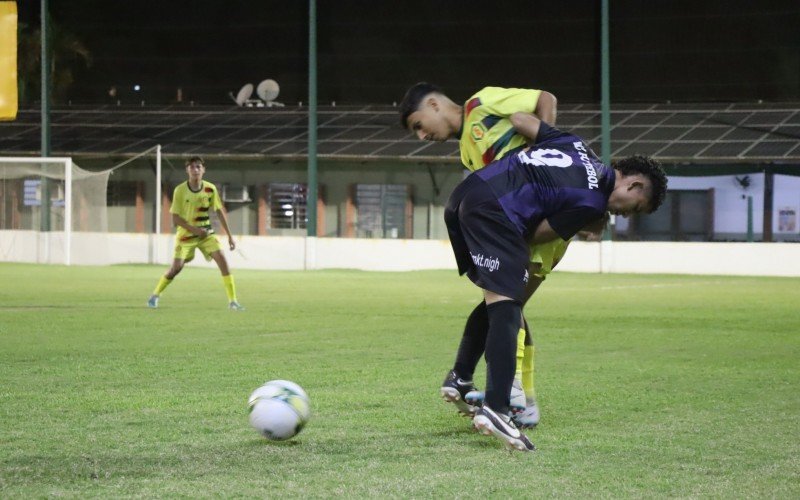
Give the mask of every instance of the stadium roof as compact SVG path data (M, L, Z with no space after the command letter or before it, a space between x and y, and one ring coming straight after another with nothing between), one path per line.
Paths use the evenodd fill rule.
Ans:
M304 158L307 153L307 107L204 107L175 105L166 107L62 107L51 110L51 147L53 156L131 155L161 143L164 155L183 156L192 154L244 158ZM662 104L614 105L611 115L612 133L612 156L616 158L636 153L651 155L668 162L800 162L800 103L738 104ZM457 142L435 143L421 142L400 127L398 109L391 106L320 106L318 110L318 154L320 158L343 159L385 159L415 161L458 162ZM40 117L38 109L20 111L14 122L0 122L0 155L37 155L40 147ZM563 105L559 107L558 126L584 138L597 152L600 148L600 111L597 105Z

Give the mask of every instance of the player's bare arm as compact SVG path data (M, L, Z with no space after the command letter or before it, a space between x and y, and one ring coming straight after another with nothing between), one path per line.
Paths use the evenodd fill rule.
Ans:
M527 142L530 144L534 143L539 131L541 120L532 114L525 112L514 112L509 118L516 132L525 137Z
M224 208L221 208L215 212L219 218L220 223L228 238L228 242L230 250L234 250L236 248L236 244L234 239L229 229L226 213Z
M525 137L529 144L534 143L538 133L540 120L551 125L555 125L557 113L557 101L555 96L550 92L542 91L538 100L534 113L518 112L512 114L509 118L516 132Z
M199 237L203 238L207 236L208 232L206 229L191 225L184 219L180 215L172 214L172 219L173 225L182 227L191 233Z
M546 91L542 91L539 97L534 113L540 120L553 126L556 126L557 114L557 98L551 93Z

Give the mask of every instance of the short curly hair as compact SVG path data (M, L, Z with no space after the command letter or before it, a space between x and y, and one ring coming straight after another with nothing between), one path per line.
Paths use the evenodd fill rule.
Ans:
M407 90L400 104L400 116L402 128L407 129L408 127L407 121L409 116L418 110L424 98L431 93L436 93L443 94L442 90L437 86L426 82L418 82Z
M639 155L635 155L612 163L612 167L619 171L624 175L642 174L650 179L652 185L652 189L649 213L653 213L660 207L664 200L666 195L668 180L660 162L650 157Z

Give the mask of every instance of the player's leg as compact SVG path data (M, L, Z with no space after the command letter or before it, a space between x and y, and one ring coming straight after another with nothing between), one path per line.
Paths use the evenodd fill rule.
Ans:
M533 445L523 433L519 431L508 415L510 394L514 378L516 341L521 319L521 303L509 297L486 290L485 296L489 321L489 330L486 346L487 378L486 397L483 405L477 412L473 422L477 429L484 434L496 436L509 446L522 451L533 451Z
M489 185L476 176L470 176L454 190L445 213L445 220L460 274L466 274L472 282L483 290L489 327L486 344L487 376L487 402L476 413L472 423L484 434L493 434L507 445L520 450L531 451L535 448L525 435L518 430L507 414L509 397L515 370L515 344L521 318L521 298L524 294L524 283L528 259L528 247L497 201Z
M485 302L481 301L475 308L467 319L455 363L453 368L447 375L440 389L440 394L446 401L454 403L460 413L472 416L476 408L464 402L464 395L476 389L471 379L476 365L483 353L488 326L488 319ZM468 179L457 186L452 193L445 208L444 217L450 241L457 263L459 274L464 274L473 264L469 250L469 246L462 231L459 214L462 202L471 189L474 179Z
M510 395L510 405L512 414L523 413L531 404L531 398L535 406L535 391L533 385L533 350L532 339L528 323L523 315L520 328L517 337L516 362L515 376ZM528 270L529 276L525 291L523 307L544 279L540 276L541 264L537 262L531 262ZM467 394L465 398L468 404L478 407L482 404L485 394L481 391L476 391ZM538 414L538 407L535 412Z
M245 308L239 304L237 300L235 282L233 277L230 272L227 260L224 255L219 249L210 253L211 258L215 261L221 273L223 283L229 303L229 309L239 311Z
M440 390L441 395L445 401L454 403L460 413L470 416L474 415L476 407L466 402L466 394L478 391L473 382L474 369L483 354L488 330L488 316L485 302L481 301L468 317L460 343L453 368L447 375Z
M539 422L540 414L536 398L534 379L534 363L535 347L533 343L531 330L528 321L523 316L522 343L518 347L522 352L521 360L518 353L518 362L522 365L518 368L525 401L524 409L515 413L514 418L518 426L522 428L528 428L536 426ZM541 273L541 267L539 263L532 262L529 268L530 277L525 292L523 307L534 294L545 278Z
M184 260L181 258L174 258L172 264L165 274L161 276L153 292L149 298L147 304L151 308L157 308L160 295L181 271L184 265Z
M535 346L533 342L529 323L523 318L526 333L522 365L522 385L525 393L526 405L524 411L515 414L514 419L517 425L522 428L528 428L535 427L540 422L540 412L536 397L535 383ZM566 251L570 241L558 240L531 248L531 263L529 267L530 278L525 291L524 305L528 302L549 274L563 257Z
M515 363L516 341L521 319L521 304L509 297L486 290L485 294L489 321L489 328L486 345L487 383L485 403L496 410L508 414L510 394L515 374Z

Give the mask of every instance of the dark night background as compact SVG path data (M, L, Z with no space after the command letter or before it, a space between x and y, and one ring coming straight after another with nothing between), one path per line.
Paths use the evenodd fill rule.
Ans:
M534 87L551 90L564 102L599 102L600 1L510 0L493 2L418 0L393 1L317 0L319 102L390 104L400 100L406 87L422 79L436 83L459 100L485 85ZM65 97L76 103L108 103L107 88L117 85L120 99L157 104L175 102L177 87L183 88L183 98L204 104L231 104L228 92L235 92L245 83L272 77L281 84L280 102L307 101L308 2L303 0L219 1L152 1L50 0L52 24L80 39L92 54L92 66L75 70L75 81ZM620 102L651 101L800 101L800 1L610 0L612 100ZM39 0L19 1L20 22L35 28L39 23ZM137 94L131 88L136 82L144 89Z

